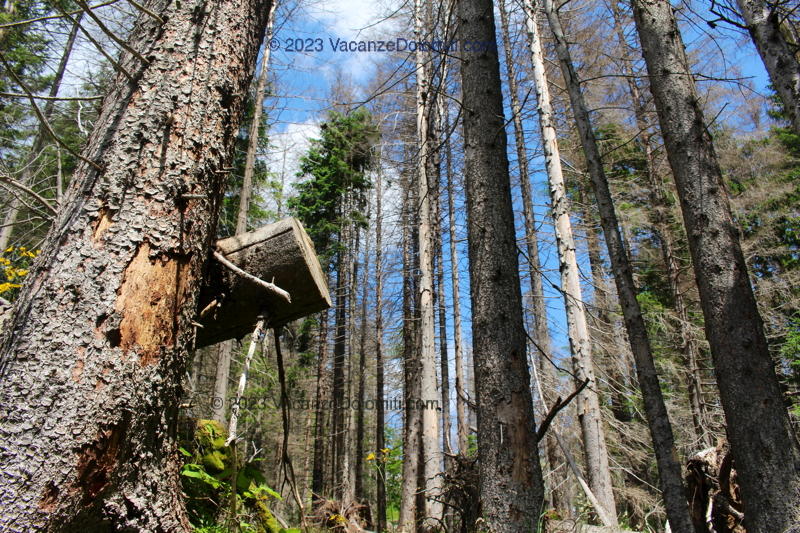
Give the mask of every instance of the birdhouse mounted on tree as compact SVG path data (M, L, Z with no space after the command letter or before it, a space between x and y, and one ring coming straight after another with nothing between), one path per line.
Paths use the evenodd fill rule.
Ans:
M216 250L223 258L210 260L206 281L199 300L199 316L195 347L199 348L233 338L240 338L251 332L260 314L266 310L270 326L277 326L331 307L329 291L312 242L299 221L293 217L252 231L217 241ZM277 292L268 289L246 274L275 285L289 294L289 301ZM237 272L224 262L230 263L245 273Z

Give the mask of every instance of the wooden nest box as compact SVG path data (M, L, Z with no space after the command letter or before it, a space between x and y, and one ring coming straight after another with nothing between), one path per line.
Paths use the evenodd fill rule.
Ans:
M240 338L252 332L259 315L266 310L270 327L279 326L330 307L331 301L324 274L319 264L313 244L299 221L294 218L288 218L253 231L217 241L217 251L238 268L260 279L272 283L290 294L291 303L256 283L249 280L212 258L199 301L199 317L195 347L199 348L234 338Z

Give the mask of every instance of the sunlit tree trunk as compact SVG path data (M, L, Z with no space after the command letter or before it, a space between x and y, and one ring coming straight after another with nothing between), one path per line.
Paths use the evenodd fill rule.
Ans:
M737 0L737 4L749 32L770 77L772 84L780 98L796 133L800 134L800 61L798 57L797 42L793 51L781 27L783 16L774 4L781 3L762 0ZM788 11L792 2L784 2Z
M710 345L730 442L745 506L745 525L749 533L785 532L800 521L800 451L787 414L740 245L738 227L731 214L729 201L711 137L708 131L695 85L689 70L681 35L670 3L665 0L633 0L634 14L668 157L676 183L704 314L706 335Z
M226 168L229 164L270 3L265 0L200 4L157 1L148 4L163 22L142 14L128 42L140 57L125 51L119 60L135 81L119 74L112 84L82 156L97 164L79 163L63 206L5 329L0 356L1 375L0 404L5 406L0 432L2 471L0 485L0 529L15 531L182 531L188 529L181 498L175 428L181 386L194 333L193 320L224 189Z
M531 5L526 4L526 18L539 114L539 120L548 179L560 266L562 290L567 317L568 332L572 354L573 366L577 380L589 380L591 384L577 397L577 411L581 426L586 464L590 487L609 517L616 523L616 510L596 378L592 353L592 345L580 283L580 274L577 263L575 242L570 219L570 210L561 165L555 126L555 119L550 100L544 61L535 12Z
M499 61L496 45L484 51L463 51L461 65L466 193L471 290L473 345L478 417L479 488L483 515L488 530L499 533L536 530L544 496L543 484L535 432L524 326L515 230L506 142ZM457 0L459 42L496 43L492 0Z
M564 79L568 90L572 109L578 129L587 164L620 302L634 359L659 472L661 489L672 530L676 532L692 532L693 528L689 515L681 469L674 444L674 437L658 379L646 328L637 299L632 270L620 232L618 221L594 134L578 77L572 62L569 49L553 0L542 0L555 40L556 50Z

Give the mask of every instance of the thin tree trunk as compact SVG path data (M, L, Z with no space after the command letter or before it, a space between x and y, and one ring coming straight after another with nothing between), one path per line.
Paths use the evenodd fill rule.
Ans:
M576 248L571 225L569 203L566 193L549 93L535 10L526 2L526 16L539 112L539 119L549 183L553 217L560 265L561 283L567 317L568 331L575 375L577 382L589 380L591 384L577 398L577 410L582 429L584 452L590 487L615 524L617 517L606 444L592 354L592 346L580 284L580 274L577 263Z
M68 37L48 95L51 99L57 97L75 42L83 12L80 12L76 18ZM19 181L23 186L28 186L32 182L35 165L33 164L43 147L48 134L46 124L41 122L23 165L23 172ZM9 206L0 229L0 250L7 250L20 209L20 202L17 196L13 194ZM45 121L49 121L55 108L55 100L47 100L42 113ZM57 192L61 190L61 186L57 186ZM58 155L60 162L60 151Z
M412 248L413 233L411 229L411 207L414 203L411 192L412 185L407 175L400 177L404 196L402 213L403 251L403 340L404 411L402 483L398 527L400 531L408 533L416 531L417 508L416 504L417 482L419 466L421 413L419 409L414 408L419 397L419 362L415 316L415 263Z
M466 396L464 385L463 352L463 341L460 304L459 257L456 240L456 230L451 143L450 145L449 135L445 142L447 169L448 234L451 269L451 276L453 311L453 331L456 402L457 432L459 454L466 456L468 449L469 422L467 413ZM449 111L445 108L445 131L449 131Z
M501 32L506 59L505 63L509 90L513 125L525 224L526 247L534 324L535 350L542 374L547 403L552 404L555 399L557 379L548 359L552 353L550 332L549 332L539 256L539 247L528 166L528 158L522 121L522 107L519 101L518 86L509 30L508 16L504 0L500 0L498 7L501 18ZM566 493L567 488L565 472L556 472L557 467L561 462L558 451L558 445L553 434L548 434L545 443L546 456L550 467L550 488L548 492L553 507L564 513L569 511L569 497Z
M376 343L376 432L375 440L377 469L376 489L377 511L376 523L378 533L382 533L387 529L386 518L386 498L385 479L386 471L385 466L387 457L383 450L385 450L384 375L383 342L383 310L382 306L383 286L382 233L382 187L383 175L379 172L376 182L376 220L375 224L376 232L375 272L376 286L375 293L376 309L375 327Z
M741 249L737 225L733 219L723 179L693 80L689 71L681 36L670 3L664 0L633 0L634 16L641 42L668 156L678 190L705 321L705 327L727 423L727 431L745 506L745 526L750 533L785 531L800 522L800 450L786 411Z
M429 117L435 101L435 96L431 89L426 64L430 60L429 53L418 47L416 53L416 90L418 155L417 166L417 183L419 202L417 206L420 282L418 289L419 299L421 351L419 355L420 369L420 395L418 399L421 410L422 471L425 488L425 509L421 516L426 526L438 525L442 512L442 504L438 501L441 491L441 449L439 443L439 415L433 405L438 405L440 398L437 388L435 345L435 319L433 273L434 239L432 229L432 206L429 164L431 153L429 134ZM423 41L425 37L422 7L422 0L415 0L415 30L418 41Z
M544 492L536 439L527 359L515 231L507 153L499 60L495 46L483 52L466 52L462 55L461 70L464 116L466 189L471 288L473 344L478 410L479 491L487 529L498 533L536 530L544 499ZM492 0L458 0L458 30L460 42L496 43Z
M316 386L316 393L315 416L312 488L312 503L316 505L327 495L327 486L325 482L326 444L329 437L327 419L327 410L322 408L328 398L327 369L327 351L328 321L329 311L322 311L320 320Z
M781 15L776 7L763 0L736 0L751 37L768 72L774 88L779 96L796 133L800 134L800 61L797 56L798 50L792 50L781 28ZM789 9L791 2L787 2L785 7ZM775 5L779 2L769 2Z
M623 72L631 99L640 139L645 152L646 174L648 179L651 208L648 212L660 242L677 318L682 351L689 371L687 388L695 433L700 442L702 448L712 446L702 394L702 377L698 359L700 349L696 338L690 326L688 307L680 283L681 270L676 253L676 247L671 224L673 222L664 190L663 180L656 170L655 150L646 111L636 78L628 64L627 45L622 24L622 17L617 0L610 0L616 36L623 55Z
M656 372L646 328L636 295L631 266L619 230L619 225L586 105L584 101L579 81L572 62L567 42L552 0L542 0L555 39L557 55L569 94L572 108L578 128L602 225L631 348L636 364L637 374L642 394L660 476L660 485L672 531L680 533L693 531L683 484L681 467L678 460L671 426Z
M359 354L357 379L358 383L358 400L356 418L356 426L355 475L355 496L357 501L362 502L366 500L363 484L364 472L365 413L364 408L366 385L366 347L367 325L367 303L370 272L369 269L370 241L367 237L364 252L361 304L361 317L359 343ZM367 216L369 220L369 206Z
M268 75L268 70L270 54L270 46L266 45L263 49L259 75L255 94L253 119L250 125L243 181L238 209L235 234L245 233L247 229L247 221L253 186L253 178L255 158L259 143L259 132ZM212 418L224 425L226 420L226 406L228 390L231 358L234 346L234 340L228 340L218 345L217 369L214 390L214 401L212 405ZM268 43L272 36L276 3L272 3L268 18L265 42Z
M135 25L128 44L149 60L146 65L126 51L119 61L136 81L119 74L113 81L83 155L88 161L78 165L62 210L49 233L42 252L17 301L0 348L1 406L15 406L4 413L0 431L2 471L0 485L0 529L26 531L104 531L112 529L147 531L183 531L188 529L180 489L175 423L197 309L196 304L224 190L223 168L229 163L259 45L265 30L269 1L206 3L201 10L189 3L155 2L149 4L164 22L142 15Z

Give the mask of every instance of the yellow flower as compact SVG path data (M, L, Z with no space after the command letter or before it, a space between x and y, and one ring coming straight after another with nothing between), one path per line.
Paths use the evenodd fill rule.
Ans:
M4 251L7 253L13 252L15 247L11 246L9 247Z
M4 257L0 257L0 265L11 265L11 261Z
M28 274L29 270L27 269L18 269L16 273L18 277L23 277Z
M391 450L390 448L384 448L380 451L385 455L389 454Z
M0 294L1 294L8 291L12 289L22 287L20 286L22 285L5 282L7 283L4 283L0 284Z
M375 460L376 457L374 453L369 453L366 458L366 461L371 461Z

